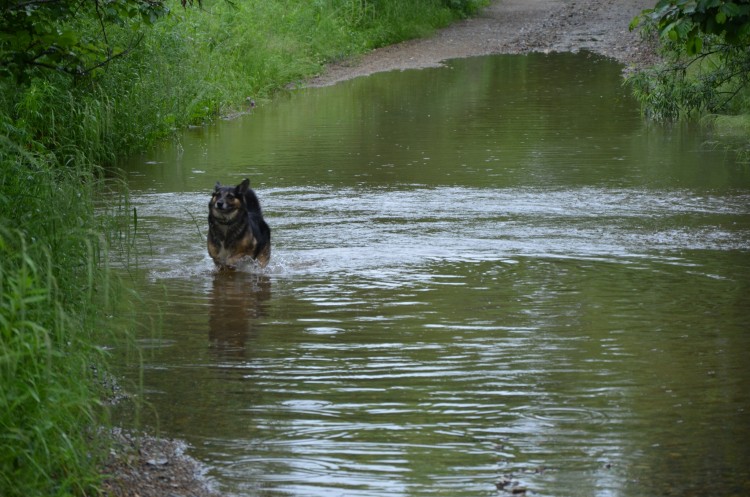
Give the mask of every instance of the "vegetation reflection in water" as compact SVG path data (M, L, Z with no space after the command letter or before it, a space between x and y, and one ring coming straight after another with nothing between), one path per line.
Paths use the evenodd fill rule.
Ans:
M240 120L186 133L178 146L168 146L126 164L138 214L137 287L148 304L143 323L162 322L157 336L144 331L146 395L157 415L161 432L188 440L223 488L241 495L496 495L522 485L535 495L744 495L750 492L750 173L704 145L707 140L692 129L662 129L646 124L620 84L620 66L588 54L506 56L451 61L446 68L375 75L329 88L299 91ZM274 232L274 258L266 270L215 274L204 247L204 220L209 191L217 178L225 184L248 176L256 187ZM139 366L122 364L134 379ZM157 417L143 414L148 426L156 425Z

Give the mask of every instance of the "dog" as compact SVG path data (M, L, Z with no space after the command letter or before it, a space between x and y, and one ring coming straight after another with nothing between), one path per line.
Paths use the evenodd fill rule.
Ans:
M209 209L208 223L209 227L207 241L208 253L220 270L234 268L244 257L249 257L258 262L261 267L265 267L269 262L271 253L271 231L263 217L259 201L254 191L249 187L250 183L248 178L236 186L221 186L220 182L216 183L215 188L208 205Z

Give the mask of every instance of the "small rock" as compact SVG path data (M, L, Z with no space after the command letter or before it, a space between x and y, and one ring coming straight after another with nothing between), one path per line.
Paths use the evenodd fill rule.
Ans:
M170 462L169 461L166 457L162 456L161 457L153 458L147 460L146 463L151 466L162 466L166 465Z

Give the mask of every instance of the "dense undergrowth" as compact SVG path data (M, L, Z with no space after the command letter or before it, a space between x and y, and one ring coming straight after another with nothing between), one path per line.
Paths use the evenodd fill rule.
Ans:
M3 175L0 210L4 213L0 233L0 376L0 492L3 496L82 495L97 479L96 457L103 453L94 435L94 429L105 421L100 408L100 384L96 379L102 357L101 350L96 347L98 314L92 309L107 299L97 296L107 293L107 284L97 266L98 236L90 223L90 214L77 171L61 172L75 177L62 177L31 155L14 163L2 158ZM5 215L10 211L15 215L10 219Z
M103 172L120 158L141 150L185 125L202 123L242 106L248 97L261 102L283 88L316 74L327 62L355 55L374 47L424 35L458 17L468 15L487 1L479 0L250 0L239 2L204 0L201 7L183 8L178 0L171 4L172 14L147 26L122 21L106 28L106 42L122 54L81 75L72 70L50 70L44 67L0 67L0 339L0 496L95 495L100 481L99 468L107 443L96 436L106 419L100 373L106 365L106 355L97 345L105 333L118 333L107 324L113 285L107 272L107 251L121 235L117 209L94 209L95 202L120 205L121 194L113 193ZM102 29L101 19L72 16L49 33L88 33L93 40ZM0 37L0 62L23 60L10 52L9 37ZM20 5L11 2L0 8L2 29L15 29L8 9ZM27 2L39 9L63 3ZM54 28L54 12L42 18Z

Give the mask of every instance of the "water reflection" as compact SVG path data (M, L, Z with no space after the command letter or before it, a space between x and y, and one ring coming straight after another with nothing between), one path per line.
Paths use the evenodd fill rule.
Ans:
M259 318L267 316L266 302L271 298L271 280L266 275L250 273L243 271L228 270L215 272L209 302L210 307L209 316L209 339L216 350L220 351L223 358L243 358L248 337L256 336L259 331Z
M482 57L451 61L448 68L378 74L327 88L300 91L279 99L243 120L186 132L177 143L170 143L144 157L134 157L128 167L130 185L135 189L167 192L208 191L218 178L225 182L249 176L255 189L295 187L387 187L398 185L460 186L486 188L560 188L564 186L584 186L721 189L729 184L748 186L748 175L726 162L722 151L702 150L706 137L690 127L661 128L645 124L634 101L622 84L621 66L605 59L579 54L536 55L515 57Z
M750 495L750 388L750 366L750 172L702 145L706 138L693 129L663 129L644 123L620 82L619 65L585 55L480 58L451 62L450 68L378 75L333 87L294 94L256 112L250 118L184 134L179 147L167 146L127 166L139 221L137 288L151 304L142 320L161 323L159 346L146 350L144 378L148 398L159 414L144 423L193 443L192 453L212 465L212 474L226 490L243 496L508 495L516 485L537 496ZM206 193L217 180L227 182L250 176L274 233L274 255L268 268L215 274L197 219L205 218ZM137 366L122 364L128 375L139 377Z

